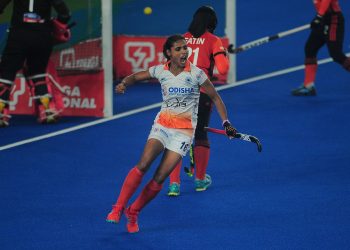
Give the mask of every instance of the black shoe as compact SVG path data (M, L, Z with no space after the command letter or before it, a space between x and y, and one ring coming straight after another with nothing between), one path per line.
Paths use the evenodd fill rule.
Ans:
M291 94L294 96L316 96L316 89L313 85L309 87L302 86L293 90L292 90Z

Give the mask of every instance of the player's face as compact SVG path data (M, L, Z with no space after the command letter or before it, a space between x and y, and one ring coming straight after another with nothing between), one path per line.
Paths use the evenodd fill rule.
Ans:
M185 67L188 56L188 50L187 45L185 40L180 40L176 42L175 42L171 48L170 55L172 63L173 63L179 66L180 67Z

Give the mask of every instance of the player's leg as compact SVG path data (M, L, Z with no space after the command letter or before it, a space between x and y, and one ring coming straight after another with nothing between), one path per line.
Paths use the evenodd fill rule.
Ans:
M181 180L180 176L182 163L182 160L180 160L173 170L170 175L170 182L168 190L168 196L179 196L180 194L180 188Z
M211 184L211 180L210 176L206 173L208 165L210 154L210 145L207 132L203 127L208 127L210 119L212 108L212 102L208 95L201 93L200 97L198 113L198 121L197 126L195 134L194 158L196 169L195 176L195 187L196 191L203 191L207 189Z
M22 42L23 39L19 33L20 32L10 32L8 38L6 45L2 54L0 65L0 127L4 127L9 125L9 121L10 117L9 112L9 105L11 89L12 89L14 85L14 81L17 73L22 67L25 59L23 51Z
M334 61L342 66L348 71L350 71L350 58L346 57L346 56L343 51L344 33L344 19L343 15L339 13L339 14L332 15L332 17L327 38L327 45L329 52L330 56L332 57Z
M134 233L139 231L138 221L137 223L139 213L150 201L154 199L161 190L162 189L162 185L165 180L173 170L178 162L183 157L179 153L166 149L161 160L160 164L155 173L151 181L149 181L140 194L134 202L130 207L126 209L125 214L128 220L127 227L128 232Z
M57 110L51 87L47 75L47 68L50 56L53 48L51 35L45 32L36 32L38 33L31 34L31 38L28 43L26 50L27 59L26 66L26 72L27 81L32 88L33 96L37 108L38 116L38 121L41 123L53 123L57 121L59 117L59 113Z
M166 150L165 150L159 165L152 179L145 187L135 201L130 207L126 209L125 213L128 219L127 228L130 233L137 232L139 229L137 221L138 215L141 210L153 199L155 198L162 188L162 184L174 169L183 156L185 156L189 149L192 142L192 136L178 131L173 129L167 129L163 127L162 130L167 134L166 138L170 139L165 143Z
M7 127L9 124L9 120L11 117L9 113L9 100L10 92L14 83L8 80L0 78L0 127Z
M319 50L325 43L325 39L324 35L312 30L305 44L304 51L305 55L305 59L304 63L305 67L304 72L304 81L302 85L292 91L292 95L297 96L316 96L316 90L314 85L317 71L317 54Z
M164 146L158 139L150 138L147 142L140 160L136 166L130 170L125 179L121 189L120 193L116 202L112 207L112 211L107 215L106 221L113 223L118 223L120 219L121 215L129 200L134 193L137 189L141 182L144 175L150 167L152 163L159 154L164 150Z

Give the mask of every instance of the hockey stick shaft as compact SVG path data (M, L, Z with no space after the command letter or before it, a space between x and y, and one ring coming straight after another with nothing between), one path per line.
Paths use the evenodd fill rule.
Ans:
M234 49L232 44L229 45L228 50L229 53L236 54L241 52L261 45L283 37L288 36L290 35L310 28L310 24L306 24L286 31L281 32L271 36L267 36L250 42L242 45L239 47Z
M190 167L186 167L185 165L184 169L185 173L189 176L192 177L193 175L193 171L195 166L194 153L194 147L192 143L191 145L189 154L190 158Z
M263 151L262 150L262 146L258 138L254 136L246 134L240 133L236 133L235 138L238 139L254 143L256 144L259 152ZM226 134L225 130L217 129L215 128L205 127L205 131L206 130L209 132L215 133L217 134L226 135Z

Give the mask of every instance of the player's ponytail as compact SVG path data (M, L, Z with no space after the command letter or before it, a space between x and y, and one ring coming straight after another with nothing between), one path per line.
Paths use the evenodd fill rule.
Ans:
M198 9L197 10L193 16L193 18L188 30L193 36L197 38L204 34L207 30L211 33L213 33L217 25L217 18L215 10L210 6L203 6Z

